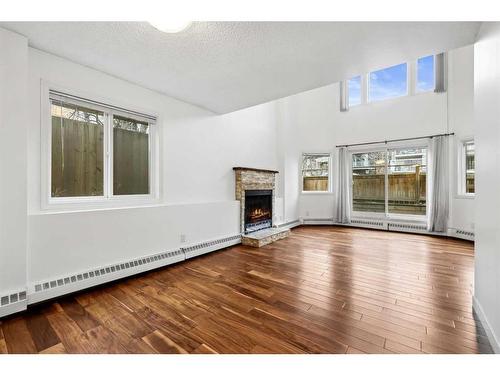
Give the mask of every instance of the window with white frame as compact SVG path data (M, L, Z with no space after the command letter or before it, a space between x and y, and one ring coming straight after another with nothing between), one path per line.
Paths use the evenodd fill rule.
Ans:
M352 208L354 212L375 213L389 215L411 215L426 216L426 201L427 147L403 147L401 148L387 148L361 152L352 154Z
M152 136L155 123L154 117L87 100L81 100L65 94L50 92L50 200L70 202L82 199L88 201L93 199L100 200L131 196L136 197L152 197Z
M376 71L370 72L368 75L368 98L369 102L373 102L408 95L408 67L406 63L400 64Z
M446 92L445 61L445 53L436 55L430 55L418 58L413 64L403 63L347 79L343 81L340 87L340 108L341 112L348 112L348 108L372 102L382 101L388 99L428 92ZM414 81L409 79L410 76L415 77Z
M433 54L428 56L419 58L417 61L416 77L417 75L416 84L416 92L422 92L433 91L435 88L435 77L434 58Z
M330 169L331 157L329 153L307 153L302 155L302 192L330 192Z
M360 105L362 100L361 92L361 76L357 76L348 80L348 103L349 107Z
M459 194L473 196L475 193L475 145L473 140L469 140L461 142L460 155L460 171L459 175L460 179L459 184Z

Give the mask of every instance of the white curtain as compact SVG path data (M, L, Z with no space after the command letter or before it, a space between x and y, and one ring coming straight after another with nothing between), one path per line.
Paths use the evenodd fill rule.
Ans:
M348 87L346 83L346 81L340 81L339 86L340 106L340 112L344 112L348 111L349 107L348 98Z
M337 206L337 222L346 224L350 223L351 216L350 209L350 180L351 180L348 156L348 152L347 147L339 147L338 166L338 183Z
M449 183L448 172L449 168L448 161L448 136L437 136L430 139L429 158L428 162L430 169L429 178L429 195L428 210L429 210L427 227L429 231L436 232L444 232L447 230L449 209Z
M447 57L445 53L442 53L435 55L435 93L442 93L447 91Z

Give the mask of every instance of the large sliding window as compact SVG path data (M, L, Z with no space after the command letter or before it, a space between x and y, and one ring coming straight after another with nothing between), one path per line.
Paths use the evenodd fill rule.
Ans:
M352 208L354 212L376 213L381 214L426 215L426 183L427 161L427 148L419 148L398 148L356 153L352 154Z
M50 92L50 114L51 118L50 135L50 182L49 203L70 203L86 201L116 199L122 197L153 197L152 180L154 168L152 167L153 153L152 131L155 124L155 118L135 112L59 93Z
M353 189L352 193L353 205L353 211L370 212L385 212L385 185L386 163L386 151L375 151L369 152L353 154L352 159L352 171Z
M427 148L405 148L399 149L388 150L388 213L412 215L426 215L426 193L427 159Z

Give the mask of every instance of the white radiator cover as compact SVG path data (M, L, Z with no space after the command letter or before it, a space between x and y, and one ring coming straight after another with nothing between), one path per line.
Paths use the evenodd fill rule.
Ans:
M438 235L453 237L467 240L474 241L474 232L460 229L451 228L445 233L441 233L429 232L425 223L421 222L399 221L364 218L355 218L351 219L351 223L349 224L336 223L333 218L308 218L310 217L300 219L302 225L332 225L356 227L383 230L402 232Z
M448 235L453 237L474 241L475 237L474 231L452 228L451 227L448 231Z
M27 290L22 290L20 291L0 292L0 317L3 316L12 314L27 309Z
M27 290L11 292L0 292L0 317L12 314L26 309L28 305L44 301L53 298L85 289L112 281L187 260L194 257L241 243L241 234L236 234L175 249L169 250L163 252L121 262L106 265L72 274L63 275L45 280L40 280L29 284Z

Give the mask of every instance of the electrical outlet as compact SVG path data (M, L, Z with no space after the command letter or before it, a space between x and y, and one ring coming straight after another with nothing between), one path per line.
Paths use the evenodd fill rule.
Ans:
M180 237L180 241L181 243L185 243L186 241L186 236L185 234L181 234Z
M309 217L310 214L309 211L306 211L305 215L307 216L305 217Z

